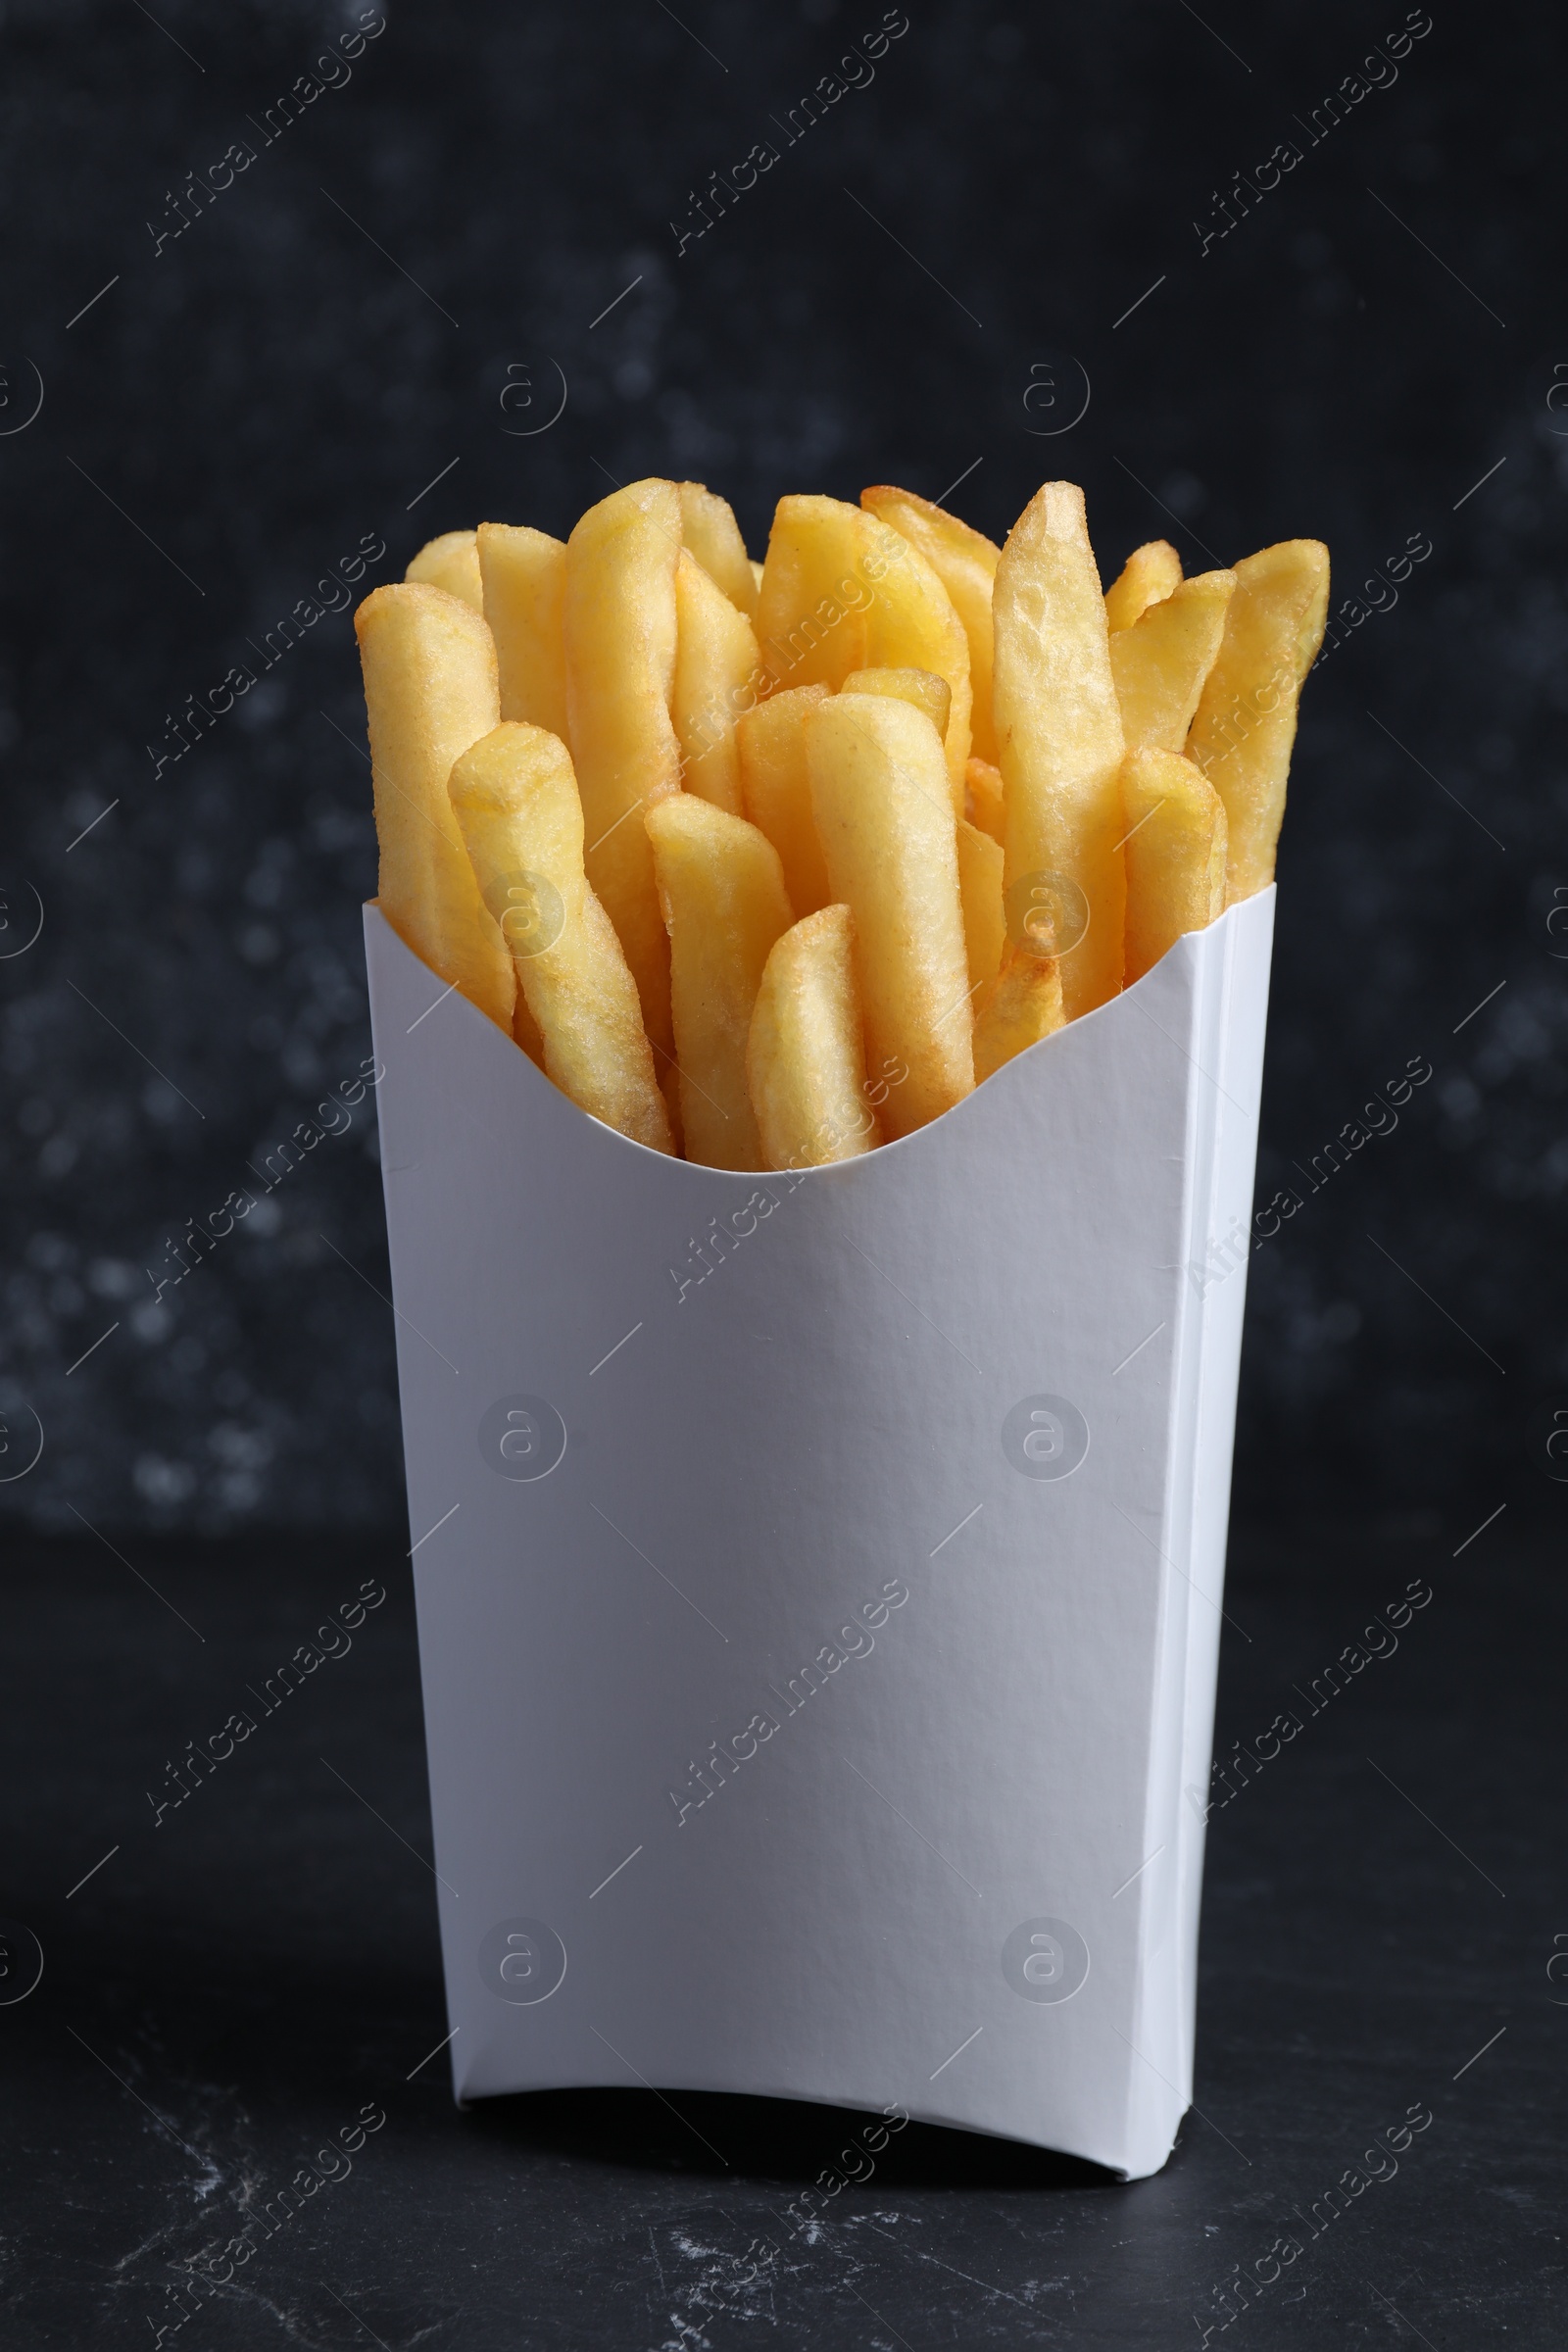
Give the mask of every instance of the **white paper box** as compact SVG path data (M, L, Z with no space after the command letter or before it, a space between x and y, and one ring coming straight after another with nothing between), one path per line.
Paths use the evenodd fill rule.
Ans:
M750 2092L882 2110L1046 2145L1140 2178L1163 2164L1191 2096L1198 1921L1233 1434L1273 910L1271 889L1180 942L1136 988L1017 1058L932 1127L857 1160L798 1177L738 1176L656 1155L587 1117L366 909L382 1147L454 2081L459 2097L589 2083Z

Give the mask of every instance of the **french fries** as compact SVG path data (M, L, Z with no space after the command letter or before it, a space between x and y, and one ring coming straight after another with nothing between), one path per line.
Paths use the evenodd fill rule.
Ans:
M407 582L437 586L483 612L484 601L475 531L455 529L426 543L411 561L404 575Z
M659 801L680 790L680 748L669 714L677 653L676 576L681 549L680 494L670 482L650 479L617 491L588 511L567 541L564 613L568 733L585 820L585 862L588 880L613 924L637 983L648 1038L667 1070L675 1052L669 1003L669 949L654 879L652 845L642 819Z
M828 904L832 895L811 804L805 730L807 713L827 696L826 686L814 685L787 689L771 697L739 720L736 733L745 816L764 833L779 854L792 906L802 914L813 913Z
M850 673L842 683L842 692L878 694L908 702L931 718L939 737L945 739L951 711L951 691L945 679L931 671L909 666L894 667L872 667Z
M683 548L676 572L677 650L670 710L681 751L683 788L738 817L743 810L739 755L735 739L736 713L744 709L759 667L757 639L749 621L696 558Z
M972 757L966 764L966 813L968 820L1000 845L1004 847L1005 833L1004 785L1000 769L986 760Z
M918 667L947 680L951 710L943 739L955 813L963 814L964 768L969 753L971 695L968 643L952 599L934 568L901 533L865 511L824 497L791 497L779 502L763 570L758 619L758 639L779 686L823 683L840 690L849 674L865 669Z
M564 741L568 734L564 628L564 600L566 549L563 542L527 527L483 523L476 534L483 611L495 643L499 671L502 719L541 726Z
M792 494L778 501L760 585L756 628L761 653L773 679L771 691L819 684L836 691L847 674L870 663L866 620L875 585L862 574L865 547L859 511L832 498Z
M1001 551L995 543L938 506L912 493L880 485L861 493L861 506L900 532L926 560L947 589L964 630L970 658L972 755L994 765L997 756L992 705L994 583Z
M970 751L972 693L967 637L952 600L938 573L915 547L872 514L860 514L863 573L874 584L874 599L867 616L865 662L855 666L932 671L950 687L949 716L942 732L952 802L956 815L963 812L965 767Z
M610 919L588 886L583 863L583 813L569 756L559 738L533 725L504 721L462 755L451 769L450 798L484 900L514 959L519 986L541 1036L545 1073L581 1108L656 1152L672 1152L670 1125L642 1020L636 987Z
M767 1168L786 1169L828 1164L872 1151L882 1138L868 1096L860 1009L853 958L853 919L847 906L827 906L794 925L778 938L767 956L752 1018L747 1049L748 1086Z
M1004 880L1004 858L1001 844L965 820L956 825L956 845L968 972L972 989L978 991L998 973L1006 942Z
M1070 483L1048 483L1035 496L1007 539L997 573L994 697L1006 815L1006 886L1010 895L1034 875L1060 875L1081 889L1089 908L1089 928L1062 960L1062 998L1068 1019L1093 1009L1121 990L1125 890L1120 795L1116 777L1125 747L1111 671L1104 605L1087 528L1082 492Z
M761 1166L761 1143L748 1086L746 1055L754 1008L769 952L794 920L777 853L757 827L690 794L682 793L662 800L646 816L662 916L670 939L672 1006L686 1156L716 1168L751 1169Z
M1117 579L1105 593L1107 626L1112 633L1133 625L1148 608L1172 594L1183 578L1179 554L1166 540L1149 542L1134 551Z
M368 710L379 864L378 899L386 918L426 964L510 1034L516 989L511 955L485 906L447 793L454 760L500 720L495 653L482 617L466 603L429 585L404 583L379 586L355 613Z
M1316 540L1295 540L1277 544L1238 563L1221 647L1207 677L1186 747L1188 755L1211 778L1225 805L1229 833L1227 894L1229 904L1253 895L1272 881L1301 683L1315 659L1324 631L1329 582L1328 551Z
M751 619L756 615L760 570L748 557L736 518L727 502L699 483L679 483L683 545L742 614Z
M1169 597L1149 606L1135 622L1109 636L1109 654L1126 747L1179 753L1183 748L1204 685L1219 649L1237 575L1223 568L1181 581Z
M436 538L357 612L368 715L383 912L415 953L500 1027L584 1110L651 1149L727 1170L808 1169L857 1157L940 1118L1006 1062L1141 979L1182 939L1271 881L1300 688L1324 630L1329 560L1317 541L1290 541L1187 580L1168 542L1140 546L1103 594L1077 487L1045 483L1002 548L914 493L879 485L850 504L815 494L779 500L763 564L749 559L733 512L706 485L649 478L591 507L564 543L528 527L490 522Z
M976 1015L973 1048L976 1084L981 1083L1010 1058L1061 1027L1065 1018L1059 961L1053 957L1041 957L1025 948L1008 941L998 973L981 995Z
M1226 901L1227 826L1224 806L1212 784L1189 759L1160 750L1130 750L1120 774L1126 820L1127 908L1125 957L1126 984L1133 985L1186 932L1203 928L1223 911Z
M902 700L840 693L817 704L805 722L813 808L835 901L848 905L854 917L856 960L868 1051L877 1059L894 1058L907 1065L908 1077L887 1097L883 1124L892 1137L911 1133L961 1100L973 1087L970 995L956 838L941 743L928 717Z

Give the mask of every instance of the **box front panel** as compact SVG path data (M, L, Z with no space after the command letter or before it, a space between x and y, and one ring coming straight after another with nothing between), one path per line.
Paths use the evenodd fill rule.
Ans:
M1164 2160L1184 2101L1179 1995L1150 2006L1142 1979L1179 1966L1180 1862L1147 1864L1152 1790L1178 1788L1188 1656L1213 1638L1188 1621L1190 1519L1170 1510L1175 1382L1193 1212L1189 1168L1201 1011L1227 925L1181 945L1139 988L1018 1060L934 1128L856 1162L804 1178L732 1176L656 1157L581 1115L462 998L448 997L371 909L368 921L410 1497L456 2082L464 2095L596 2081L769 2092L908 2112L1060 2147L1138 2173Z

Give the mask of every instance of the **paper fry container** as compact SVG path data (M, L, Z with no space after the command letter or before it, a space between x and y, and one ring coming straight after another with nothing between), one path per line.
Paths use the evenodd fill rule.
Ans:
M1131 991L1017 1058L938 1123L865 1157L796 1177L734 1175L656 1155L582 1114L482 1015L439 984L370 906L366 921L404 1430L454 2082L459 2098L588 2083L746 2092L882 2110L1054 2147L1139 2178L1163 2164L1191 2095L1202 1803L1208 1774L1245 1272L1212 1248L1250 1219L1273 910L1270 890L1183 940Z

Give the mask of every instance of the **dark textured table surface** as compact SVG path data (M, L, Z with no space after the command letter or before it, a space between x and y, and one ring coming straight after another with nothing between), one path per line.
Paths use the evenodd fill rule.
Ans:
M1218 1751L1249 1745L1289 1706L1303 1730L1210 1818L1196 2108L1163 2174L1127 2187L1089 2166L1003 2143L912 2126L804 2233L786 2212L862 2120L814 2107L641 2090L509 2098L457 2111L436 2046L444 2034L411 1592L401 1544L42 1544L16 1557L3 1709L12 1811L0 1909L39 1940L44 1974L25 1936L10 1934L0 2034L6 2070L4 2339L9 2347L103 2345L607 2347L664 2352L755 2342L923 2352L940 2345L1198 2346L1205 2339L1256 2346L1560 2344L1565 2314L1562 2182L1568 1991L1559 1724L1565 1613L1558 1520L1529 1521L1518 1502L1477 1537L1433 1515L1241 1529L1234 1538ZM368 1577L389 1593L338 1656L179 1807L153 1821L173 1762ZM188 2276L302 2170L336 2173L217 2291ZM1414 1583L1433 1596L1310 1713L1325 1669ZM347 2170L317 2155L370 2124ZM1240 2265L1251 2300L1224 2299Z

